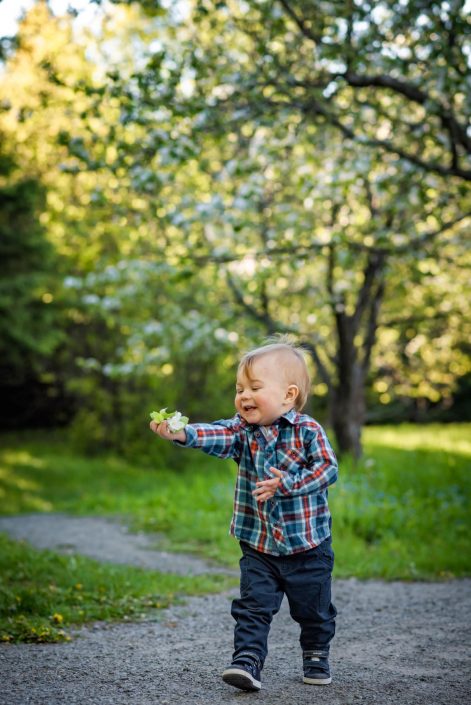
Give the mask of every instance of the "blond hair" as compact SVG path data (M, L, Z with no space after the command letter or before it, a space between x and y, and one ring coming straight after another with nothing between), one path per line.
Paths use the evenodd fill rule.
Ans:
M245 353L240 360L238 368L238 373L245 375L248 379L252 378L252 368L255 361L263 356L271 354L278 355L284 358L283 363L280 368L284 373L287 383L297 385L299 392L294 404L297 411L301 411L306 403L310 389L311 381L306 361L304 348L296 343L292 337L287 335L278 334L267 339L263 345Z

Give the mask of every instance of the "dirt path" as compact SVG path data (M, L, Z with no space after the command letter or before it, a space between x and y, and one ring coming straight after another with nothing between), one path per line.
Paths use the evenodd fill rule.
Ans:
M332 705L456 705L470 702L470 652L471 580L459 580L440 583L385 583L377 581L337 580L334 584L334 600L339 611L337 635L332 646L333 684L324 688L302 685L297 625L290 619L286 603L275 618L269 642L270 651L263 674L263 687L261 693L249 694L234 690L221 681L220 676L232 650L232 620L230 616L230 601L236 592L190 599L185 604L162 611L145 622L107 625L101 623L79 630L71 643L53 645L0 645L0 699L7 705L201 705L233 705L248 701L272 705L305 705L309 703ZM115 539L122 543L122 534L117 530ZM2 518L0 530L8 530Z

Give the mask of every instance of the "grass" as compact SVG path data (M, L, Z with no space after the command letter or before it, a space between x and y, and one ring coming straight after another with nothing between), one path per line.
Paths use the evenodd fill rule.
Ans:
M470 529L471 463L471 424L438 425L424 426L405 425L394 427L367 428L365 434L366 457L357 467L347 462L343 465L341 481L332 493L332 511L334 518L339 574L392 579L438 579L471 575Z
M469 498L471 493L471 424L436 425L366 428L364 458L358 465L347 459L341 463L340 480L330 491L329 497L334 521L335 575L339 577L398 579L440 579L471 575ZM163 533L169 549L191 551L235 567L240 552L237 543L228 533L236 469L234 463L215 459L190 450L176 451L187 455L187 463L183 470L141 467L110 455L97 458L80 457L72 453L60 434L5 435L0 456L0 506L3 514L37 511L62 511L77 514L121 515L135 528ZM3 581L2 596L7 595L7 610L13 610L17 596L22 599L8 618L21 626L21 614L28 614L28 625L41 608L34 603L30 613L23 612L35 586L42 586L44 603L40 616L51 630L68 622L121 616L143 608L147 600L159 602L174 593L217 588L217 580L199 586L198 579L150 575L136 569L102 567L87 559L73 558L82 567L67 581L69 559L10 544L7 563L12 569L2 567ZM14 583L18 564L26 578L12 589L5 587L6 576ZM85 565L89 566L90 580L82 594L73 584L86 583L82 576ZM107 597L101 606L96 601L100 585L104 585ZM48 603L48 584L58 587ZM63 577L51 579L53 563ZM29 575L26 567L38 565L39 572ZM64 623L54 623L55 613L64 616ZM152 437L149 442L160 442Z
M0 533L0 642L52 642L70 640L69 627L97 620L136 620L142 617L148 618L151 612L168 606L185 595L218 592L234 584L234 579L226 576L209 574L189 577L165 574L121 565L103 564L82 556L61 556L50 551L33 549L23 542L11 541Z
M29 434L27 439L22 435L3 437L4 450L0 452L0 514L12 514L34 512L62 511L81 515L121 515L135 528L164 534L169 548L195 552L234 566L239 554L238 543L228 536L236 468L234 462L218 460L190 450L176 450L189 460L184 470L172 470L137 466L111 455L92 458L81 457L72 453L60 435ZM151 435L150 442L160 442Z

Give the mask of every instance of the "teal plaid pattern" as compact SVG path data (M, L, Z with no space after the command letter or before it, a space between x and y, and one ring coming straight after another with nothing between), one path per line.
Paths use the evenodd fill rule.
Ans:
M338 470L336 458L322 426L311 417L291 409L263 432L259 426L249 424L238 414L230 419L216 421L210 424L201 423L189 424L185 429L187 436L184 446L199 449L208 454L221 458L232 458L238 465L238 471L230 533L259 551L276 556L293 554L314 548L331 534L331 517L328 505L328 486L336 482ZM270 500L258 503L252 494L256 481L272 478L271 465L285 473L275 494Z

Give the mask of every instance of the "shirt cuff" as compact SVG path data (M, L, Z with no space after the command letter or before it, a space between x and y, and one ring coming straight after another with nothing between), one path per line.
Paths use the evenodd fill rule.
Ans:
M195 447L197 444L197 433L195 429L191 425L187 425L183 430L184 430L186 434L186 438L185 443L177 440L172 441L174 445L185 447Z
M276 496L290 496L293 487L294 479L289 473L285 473L280 480L278 487L275 493Z

